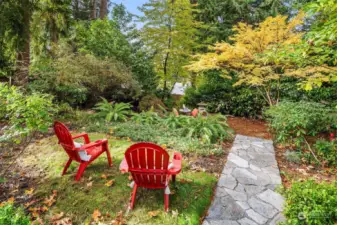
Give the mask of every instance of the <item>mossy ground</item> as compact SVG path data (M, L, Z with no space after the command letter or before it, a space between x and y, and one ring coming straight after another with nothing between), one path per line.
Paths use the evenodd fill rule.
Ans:
M199 224L202 217L210 203L217 179L215 175L205 172L197 172L190 170L188 164L184 162L182 172L178 175L176 185L171 184L170 209L169 213L164 213L163 190L156 190L138 189L135 209L127 213L128 205L131 193L131 189L128 185L130 181L127 174L121 174L119 171L119 165L123 158L125 150L133 143L125 139L118 139L101 134L91 133L89 135L92 141L103 138L108 138L110 152L113 158L113 167L109 169L105 153L98 158L98 159L88 166L80 182L74 182L74 176L78 166L77 162L73 162L65 176L61 176L62 169L68 158L63 149L58 145L56 137L45 138L30 146L20 160L20 165L24 167L32 168L32 174L36 171L40 171L39 177L42 177L35 188L34 195L35 198L44 198L49 196L54 189L58 193L55 204L41 217L47 222L54 215L63 211L72 220L73 224L88 224L93 222L92 217L93 212L97 209L101 212L102 216L99 220L105 224L110 224L120 211L123 213L123 217L128 224ZM105 185L108 180L115 180L114 184L109 187ZM150 216L149 213L155 211L156 216ZM107 179L101 178L103 174L107 176Z

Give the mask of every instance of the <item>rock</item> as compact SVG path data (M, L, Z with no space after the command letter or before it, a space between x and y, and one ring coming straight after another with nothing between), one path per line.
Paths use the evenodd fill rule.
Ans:
M253 197L248 200L248 203L253 210L263 216L270 219L274 217L279 211L276 209L271 205L264 202L254 197Z
M234 200L239 201L247 201L247 196L245 192L241 192L230 190L232 189L225 189L226 191Z
M249 218L250 218L259 224L265 224L268 220L268 219L255 212L254 210L250 209L246 211L247 214Z
M232 153L231 152L228 156L228 161L229 161L235 164L239 167L246 168L248 168L248 161Z
M241 219L238 221L240 225L256 225L258 224L253 221L247 218L242 218L244 219Z

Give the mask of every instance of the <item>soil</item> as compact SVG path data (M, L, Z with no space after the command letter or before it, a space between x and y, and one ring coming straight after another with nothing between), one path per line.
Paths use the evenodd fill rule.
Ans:
M240 134L242 135L255 137L267 139L272 139L272 135L268 132L268 128L266 122L262 120L252 119L243 118L239 117L229 117L228 116L227 121L230 127L234 130L236 134Z

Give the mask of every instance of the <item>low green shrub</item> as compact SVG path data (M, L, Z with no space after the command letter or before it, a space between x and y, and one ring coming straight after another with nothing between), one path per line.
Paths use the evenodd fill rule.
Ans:
M1 111L6 115L6 119L8 126L4 130L4 135L0 136L0 141L12 141L19 142L22 137L26 137L36 132L47 132L53 121L53 117L57 110L55 105L52 103L53 97L47 94L33 93L29 95L25 94L18 89L14 87L9 87L6 85L0 85L0 101L5 101L5 107L1 107Z
M300 182L293 183L292 187L284 192L284 196L286 197L286 203L284 211L284 214L287 218L287 222L281 224L285 225L332 225L336 224L337 220L337 188L336 183L332 184L320 183L322 184L316 183L310 180L302 183Z
M201 139L202 142L208 144L215 143L219 141L221 142L225 139L230 139L232 136L232 131L229 127L227 123L226 117L219 114L215 116L209 116L205 117L201 116L197 116L196 118L192 117L188 117L183 127L184 132L188 138L196 138Z
M139 123L146 124L158 124L161 118L160 117L157 113L150 110L151 111L144 111L140 113L133 113L131 120L139 124Z
M23 209L21 208L16 208L11 204L7 203L2 206L0 206L0 225L30 225L31 223L29 217L25 215Z
M156 111L161 111L162 108L165 108L165 106L161 99L154 95L147 95L143 97L142 98L139 103L138 109L141 111L148 111L152 109L154 109Z
M208 103L207 108L208 112L215 113L221 113L227 115L232 115L246 117L254 117L252 118L260 117L263 109L266 105L265 101L258 91L254 88L245 86L232 86L237 80L236 75L232 75L232 79L227 79L221 76L221 72L215 71L210 71L205 73L198 85L197 88L191 87L187 89L183 100L185 104L193 108L197 106L198 103L203 102Z
M301 147L306 142L305 137L307 135L314 136L321 132L328 131L331 125L336 119L336 110L326 107L322 104L318 103L301 101L302 102L282 102L276 105L269 108L264 114L266 117L270 127L275 134L277 142L290 144L294 143L296 146Z
M108 122L115 121L126 121L128 117L131 113L131 105L128 103L112 103L108 102L108 100L104 98L102 98L102 102L97 103L94 109L98 112L94 115L100 118L106 118L104 119Z
M152 142L161 145L165 145L169 148L182 153L194 153L202 155L215 154L220 154L223 152L220 143L219 145L209 144L205 144L201 143L198 139L194 138L190 138L185 136L182 129L172 129L162 125L163 124L151 124L135 123L132 121L127 121L129 122L115 124L113 128L113 135L117 137L128 137L135 141Z
M323 161L324 165L329 166L336 166L337 164L337 141L335 140L333 141L319 140L314 144L314 148L317 154Z

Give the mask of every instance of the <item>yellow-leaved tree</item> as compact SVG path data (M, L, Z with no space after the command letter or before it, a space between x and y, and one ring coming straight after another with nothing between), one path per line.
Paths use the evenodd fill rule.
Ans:
M249 25L244 23L238 23L233 29L236 33L231 39L234 44L226 43L218 43L210 48L212 52L195 56L197 60L186 67L189 71L200 72L207 70L222 70L225 77L231 71L235 71L238 75L239 80L234 85L244 84L256 87L260 92L269 105L275 105L279 100L279 96L278 92L280 79L285 75L286 65L274 57L267 57L267 55L278 55L278 51L282 51L286 46L290 46L301 42L303 33L298 29L303 23L304 13L300 12L296 17L289 21L287 17L279 15L275 17L270 17L256 26ZM272 94L272 90L276 90L277 94Z

